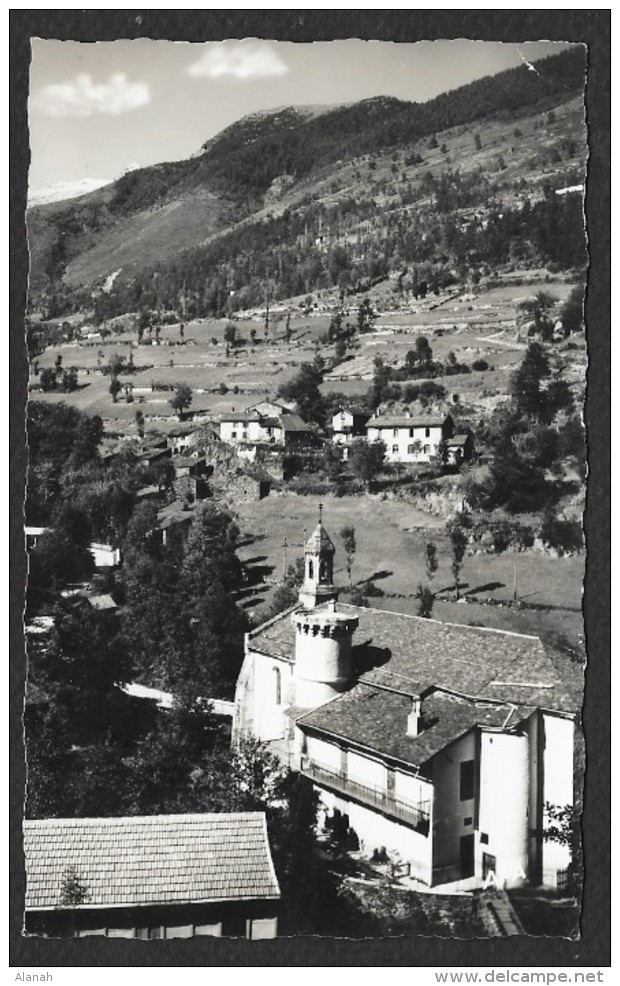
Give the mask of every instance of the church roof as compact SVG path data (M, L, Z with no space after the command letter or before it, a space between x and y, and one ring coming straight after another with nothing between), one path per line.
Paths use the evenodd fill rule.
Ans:
M306 543L305 550L310 553L318 553L322 552L335 553L335 547L330 537L320 521L317 526Z
M360 677L361 682L407 696L416 695L421 685L441 688L471 698L573 712L580 710L583 699L583 669L566 659L549 651L537 637L484 628L457 625L386 611L338 604L337 612L358 617L359 627L353 639L353 658L359 668L365 668ZM251 649L291 662L294 655L294 630L288 613L250 634Z

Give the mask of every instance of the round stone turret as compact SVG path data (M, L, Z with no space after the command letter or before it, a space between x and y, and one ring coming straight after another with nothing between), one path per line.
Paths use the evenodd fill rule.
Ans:
M351 642L353 634L359 623L358 618L337 612L334 601L326 607L309 611L298 610L291 618L296 631L294 674L294 706L301 709L311 709L323 704L347 689L352 684Z

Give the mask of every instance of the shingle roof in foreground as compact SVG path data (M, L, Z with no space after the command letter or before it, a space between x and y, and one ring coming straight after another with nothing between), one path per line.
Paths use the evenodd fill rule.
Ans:
M279 897L279 888L270 853L265 816L262 812L193 814L102 818L26 820L23 827L27 879L26 910L60 908L63 884L71 867L78 881L89 894L81 907L108 907L255 899L274 899Z

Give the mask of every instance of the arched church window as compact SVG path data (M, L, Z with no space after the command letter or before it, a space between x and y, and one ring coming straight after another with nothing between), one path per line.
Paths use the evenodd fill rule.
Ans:
M308 560L308 575L309 579L313 579L314 577L314 564L312 560Z
M320 561L320 578L324 580L328 578L328 569L326 560L323 557Z
M279 706L281 703L281 673L279 668L274 668L275 696L275 704Z

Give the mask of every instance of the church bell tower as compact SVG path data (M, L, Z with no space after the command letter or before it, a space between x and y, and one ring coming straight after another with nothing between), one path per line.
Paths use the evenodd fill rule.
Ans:
M304 581L299 594L299 602L307 609L312 609L324 603L337 600L338 594L337 590L333 583L333 563L335 551L335 546L322 524L322 504L319 504L319 523L304 546Z

